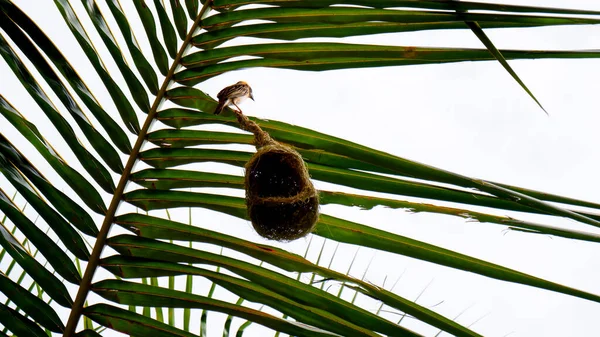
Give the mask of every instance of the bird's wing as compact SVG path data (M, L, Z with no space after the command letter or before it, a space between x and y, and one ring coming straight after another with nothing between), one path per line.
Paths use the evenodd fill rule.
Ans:
M220 91L217 95L217 98L222 99L228 97L231 93L235 91L235 89L236 85L231 85L227 87L226 87Z
M245 90L245 86L242 84L234 84L223 89L217 94L217 98L222 99L233 96L238 96L243 95L243 94Z

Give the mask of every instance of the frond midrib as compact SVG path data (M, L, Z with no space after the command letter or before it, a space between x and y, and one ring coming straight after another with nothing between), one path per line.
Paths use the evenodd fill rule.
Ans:
M100 231L96 239L90 258L88 262L73 305L69 317L63 336L68 337L74 336L77 325L82 314L84 305L88 294L91 288L92 279L96 270L99 265L100 256L106 244L107 237L114 220L117 209L123 197L124 191L143 144L146 140L146 136L158 112L158 108L164 97L182 57L190 43L194 34L206 12L210 9L211 0L206 2L197 16L178 52L155 98L151 108L139 133L134 146L130 153L129 157L104 218Z

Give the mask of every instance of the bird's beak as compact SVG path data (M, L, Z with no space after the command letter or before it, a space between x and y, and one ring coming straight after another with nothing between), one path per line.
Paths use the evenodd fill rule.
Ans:
M250 93L249 98L253 100L254 102L254 98L252 93Z

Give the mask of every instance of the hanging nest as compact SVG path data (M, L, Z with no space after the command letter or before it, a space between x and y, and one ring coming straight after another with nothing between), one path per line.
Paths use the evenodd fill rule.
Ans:
M245 178L246 200L248 214L254 228L258 234L268 239L282 241L291 241L302 237L313 231L319 216L319 204L318 195L310 179L308 171L302 158L296 151L275 141L255 123L251 121L241 113L237 113L238 120L244 129L254 133L257 151L247 163L245 167L246 171Z

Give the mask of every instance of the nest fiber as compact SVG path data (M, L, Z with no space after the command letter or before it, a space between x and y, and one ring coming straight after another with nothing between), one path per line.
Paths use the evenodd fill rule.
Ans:
M246 170L245 178L246 200L248 214L254 228L258 234L268 239L283 241L295 240L304 236L312 231L319 217L319 204L318 195L311 181L305 164L301 156L294 150L275 141L255 123L249 120L241 114L236 114L243 128L254 133L257 151L245 166Z

